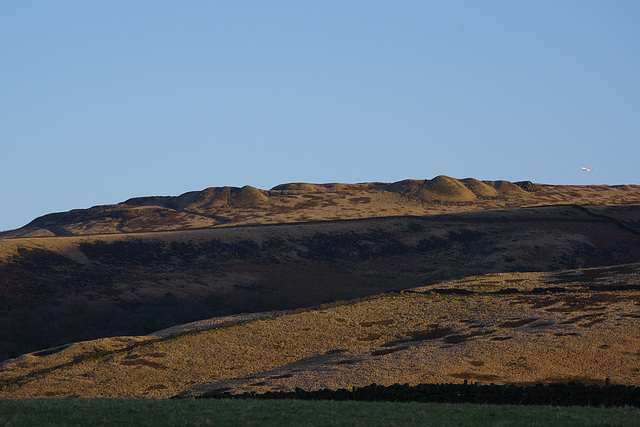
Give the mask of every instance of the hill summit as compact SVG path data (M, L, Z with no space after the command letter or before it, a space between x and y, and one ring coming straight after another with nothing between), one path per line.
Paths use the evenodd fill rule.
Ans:
M175 196L137 197L121 203L46 215L22 228L0 235L0 359L17 358L0 363L0 397L139 397L204 396L223 389L233 393L381 384L457 381L488 381L507 384L575 380L598 384L610 381L640 384L632 349L638 348L640 288L640 186L555 186L530 182L486 181L438 176L432 179L352 184L288 183L266 190L250 187L212 187Z
M566 186L535 184L529 181L511 182L503 180L483 181L474 178L458 179L441 175L432 179L418 180L409 179L391 183L378 182L354 184L330 183L326 184L296 183L278 185L267 191L250 186L238 187L212 187L199 191L190 191L178 196L156 196L132 198L120 203L45 215L16 230L0 233L0 238L111 234L198 229L245 225L286 223L411 215L428 215L454 212L564 204L593 205L615 205L640 203L640 185L610 186Z

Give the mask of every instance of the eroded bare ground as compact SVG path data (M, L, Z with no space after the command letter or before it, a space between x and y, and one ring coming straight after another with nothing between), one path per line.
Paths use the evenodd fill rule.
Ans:
M465 380L489 383L528 383L577 380L587 383L603 383L607 377L612 383L640 385L640 263L621 266L547 273L515 273L483 275L345 303L337 303L285 313L269 313L213 319L143 337L122 337L91 341L26 355L4 363L0 370L1 398L69 396L84 397L168 397L180 394L191 396L225 390L231 392L332 388L347 388L372 384L461 382Z

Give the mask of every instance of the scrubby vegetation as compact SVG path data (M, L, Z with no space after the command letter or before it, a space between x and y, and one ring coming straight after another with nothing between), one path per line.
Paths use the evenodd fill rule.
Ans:
M40 397L123 396L147 397L192 396L225 398L371 400L618 406L640 407L637 388L609 384L606 375L621 383L640 385L640 372L635 366L640 297L637 266L585 269L636 262L640 257L640 193L640 186L565 188L528 182L484 181L439 176L430 180L407 180L389 184L287 184L267 191L249 187L214 187L173 197L150 197L38 218L22 230L0 234L0 359L32 352L0 366L2 396ZM74 345L69 342L119 335L143 335L186 322L248 312L261 314L226 317L228 324L207 320L158 337L118 337ZM388 385L343 389L376 381ZM542 273L480 276L487 273L546 272ZM415 384L441 381L465 384ZM22 421L14 416L7 421L18 426ZM30 239L23 236L67 236ZM387 386L395 381L413 384ZM581 270L550 273L573 268Z
M82 256L70 257L63 251L41 247L21 247L0 266L0 359L70 342L108 336L145 334L177 324L234 313L292 309L423 285L489 272L554 270L631 262L640 257L640 243L634 230L600 214L594 216L581 208L566 206L517 211L423 217L376 219L298 225L294 228L276 226L227 230L219 236L210 230L205 238L184 239L181 235L141 235L104 239L98 238L71 240L71 248Z
M471 385L465 380L464 384L422 384L414 386L396 384L391 386L372 385L360 388L331 390L327 389L307 391L298 388L293 392L267 392L262 394L248 393L237 395L217 391L200 395L199 398L269 399L330 400L338 401L401 402L476 403L474 404L516 405L592 406L597 407L622 407L631 406L640 408L640 388L634 386L612 385L599 386L595 385L586 386L577 381L565 383L538 384L534 386L500 385L475 383Z

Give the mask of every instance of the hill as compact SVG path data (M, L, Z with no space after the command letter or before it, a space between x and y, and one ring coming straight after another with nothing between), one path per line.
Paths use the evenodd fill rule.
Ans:
M0 365L5 396L38 396L37 387L54 396L144 396L195 395L217 389L261 391L276 387L359 385L377 383L482 380L523 383L554 378L579 378L597 383L606 377L637 384L627 351L636 347L638 263L640 259L640 186L554 186L524 182L462 180L441 176L428 180L406 180L393 183L337 184L291 183L264 190L248 187L214 187L177 196L134 198L120 204L46 215L21 228L0 234L0 359L15 358ZM190 331L184 338L202 336L204 341L183 341L181 333L196 328L209 330L213 324L217 335L233 330L237 337L218 338ZM187 365L204 379L194 380L178 364L190 345L195 358ZM214 346L225 358L207 350L223 372L197 358L198 351ZM108 385L107 372L119 372L136 380L126 387L116 374ZM188 346L179 351L165 346L173 342ZM411 366L432 366L417 371L411 375Z
M176 196L143 197L130 199L121 203L46 215L36 219L19 229L0 233L0 238L65 236L72 235L95 235L213 228L230 226L371 218L404 215L428 215L455 212L565 204L588 205L617 205L640 204L640 185L610 186L567 186L534 184L528 181L513 183L506 181L481 181L471 178L460 180L445 176L439 176L429 180L406 180L393 183L333 184L319 184L297 183L279 185L269 190L262 190L249 186L241 187L213 187Z
M552 206L546 207L486 211L416 217L412 216L238 227L166 232L0 240L0 308L0 357L14 357L22 353L75 341L115 335L144 334L177 324L215 316L246 312L289 309L435 283L479 274L518 271L554 271L563 269L622 264L640 260L640 206L594 207Z
M636 353L640 345L640 263L610 268L587 269L549 273L517 273L485 275L356 300L285 313L265 313L212 319L139 337L118 337L80 343L30 354L4 364L0 373L0 398L65 397L147 397L198 396L226 392L230 393L330 389L358 387L375 383L380 385L461 382L465 380L501 384L529 384L577 380L587 384L640 384Z

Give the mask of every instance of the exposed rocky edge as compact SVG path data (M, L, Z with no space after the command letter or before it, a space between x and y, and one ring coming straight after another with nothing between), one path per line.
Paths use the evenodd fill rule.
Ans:
M473 178L457 179L441 175L429 180L405 180L392 183L377 182L356 184L331 183L327 184L294 183L278 185L270 190L262 190L249 186L239 187L212 187L199 191L191 191L178 196L161 196L133 198L121 203L46 215L17 230L0 233L0 238L37 237L131 233L209 228L227 226L302 222L407 215L428 215L464 211L510 208L552 204L601 205L640 204L640 185L608 186L553 186L522 181L514 183L507 181L481 181Z

